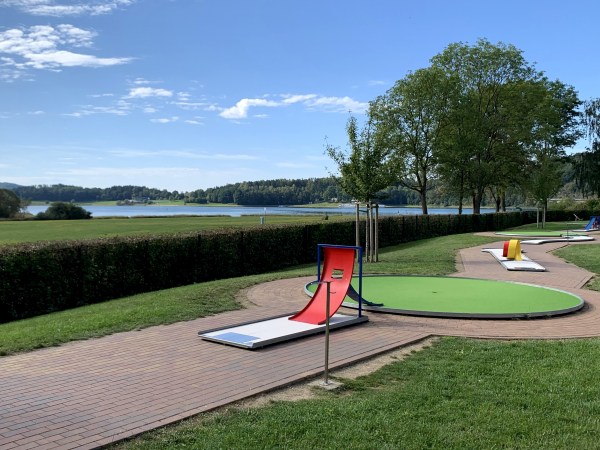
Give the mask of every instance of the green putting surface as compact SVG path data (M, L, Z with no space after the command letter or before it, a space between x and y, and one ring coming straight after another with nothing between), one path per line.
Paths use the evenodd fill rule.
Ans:
M583 307L583 300L578 296L562 291L533 285L489 280L445 277L390 276L364 276L363 281L363 299L384 305L374 306L363 305L365 310L429 316L487 318L540 317L563 314L575 311ZM347 296L344 306L357 307L356 301ZM358 292L358 278L352 282L354 289Z
M538 237L552 237L575 236L579 235L576 233L564 231L507 231L505 232L497 232L494 234L502 236L507 236L520 237L518 236L531 237L533 236Z

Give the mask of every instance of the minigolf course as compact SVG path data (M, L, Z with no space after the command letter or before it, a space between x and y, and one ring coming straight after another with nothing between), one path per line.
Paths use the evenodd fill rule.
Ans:
M502 249L490 248L482 249L482 252L490 253L500 264L508 270L517 271L545 271L546 269L541 265L522 254L519 240L515 239L511 239L510 241L505 241Z
M222 328L202 331L198 333L202 339L228 345L249 349L255 349L282 342L318 333L324 332L329 318L329 329L335 329L369 321L367 317L362 314L361 286L362 274L362 249L358 247L342 246L319 244L318 249L318 265L317 272L318 282L315 294L303 309L297 313L274 317L263 320ZM353 279L354 259L358 254L359 268L359 283L358 316L337 313L349 290ZM323 267L321 271L321 259L323 255Z
M576 295L560 290L522 283L452 277L377 275L363 277L364 310L372 312L392 313L413 316L425 316L443 318L491 319L537 318L561 315L575 312L584 306L583 300ZM358 308L358 303L349 296L344 300L343 307ZM316 288L310 284L305 287L308 294ZM355 286L359 282L354 280Z

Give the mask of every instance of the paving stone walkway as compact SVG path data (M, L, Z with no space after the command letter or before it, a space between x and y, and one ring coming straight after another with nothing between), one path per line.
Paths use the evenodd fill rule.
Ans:
M46 449L95 448L232 402L322 374L324 355L323 336L314 336L254 351L250 351L203 341L196 336L198 331L296 311L308 301L302 287L311 278L296 278L267 283L253 287L246 293L250 308L195 320L114 335L13 356L0 358L0 449ZM587 304L580 312L567 316L535 320L465 320L413 317L371 313L367 324L335 331L331 335L330 368L341 367L435 335L467 336L485 338L567 338L600 336L600 293L581 289L592 275L547 253L563 243L525 247L529 257L548 268L544 273L508 272L490 254L480 252L484 246L460 251L459 276L528 282L567 290L583 297ZM499 248L501 243L488 246Z

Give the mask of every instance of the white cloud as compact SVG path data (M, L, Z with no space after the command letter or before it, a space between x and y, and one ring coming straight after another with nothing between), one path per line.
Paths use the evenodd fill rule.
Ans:
M226 109L222 111L219 115L226 119L242 119L247 117L249 108L257 106L270 107L280 106L280 103L274 101L263 99L254 99L246 98L239 101L232 107Z
M170 97L173 95L172 91L166 90L167 89L144 87L139 87L135 88L131 88L129 94L124 98L137 98L160 97Z
M124 63L128 59L120 58L99 58L92 55L78 54L63 50L63 51L48 52L37 54L29 54L23 55L31 61L27 65L37 69L48 69L62 67L98 67L111 66Z
M143 110L144 113L153 113L159 111L156 108L152 107L144 107Z
M131 111L129 104L124 103L111 106L104 106L88 105L82 106L80 110L76 112L72 113L67 113L63 115L74 117L81 117L88 116L96 114L109 114L113 115L122 116L129 115Z
M151 122L155 123L159 123L163 124L167 123L171 123L175 122L179 120L179 118L178 116L174 116L169 118L164 118L150 119Z
M188 124L195 125L203 125L203 123L197 120L185 120L184 122Z
M305 102L305 105L311 108L320 108L332 112L346 112L350 111L356 113L364 113L368 107L368 102L360 102L346 96L344 97L318 97Z
M32 111L27 114L31 115L44 115L45 113L45 111L39 110L35 111Z
M98 15L108 14L121 7L128 6L134 3L134 0L90 0L86 2L65 4L52 0L0 0L0 7L15 7L22 11L33 15L50 16L55 16Z
M385 81L381 80L370 80L369 82L368 80L368 85L371 86L380 86L389 84Z
M45 25L26 28L14 28L0 32L0 79L7 81L14 80L26 76L28 69L60 70L64 67L103 67L128 63L132 59L118 57L104 58L88 54L74 52L60 47L71 47L78 48L91 46L96 33L65 24L54 27Z
M304 102L315 98L319 96L316 94L305 94L299 95L285 94L281 96L284 98L282 102L286 104L292 104L300 102Z
M325 97L314 94L283 94L279 96L282 100L267 100L263 98L246 98L239 101L233 107L222 109L219 115L226 119L231 119L235 120L247 118L250 107L284 107L296 104L300 104L311 110L322 110L326 112L341 112L346 113L349 111L356 113L364 113L368 107L368 103L355 100L347 96L343 97ZM252 117L259 118L269 117L264 114L257 114ZM219 108L212 106L204 109L218 110ZM277 96L268 96L272 98Z

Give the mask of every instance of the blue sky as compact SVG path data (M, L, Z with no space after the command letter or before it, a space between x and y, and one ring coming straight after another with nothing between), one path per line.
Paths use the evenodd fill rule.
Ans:
M63 183L91 187L131 184L185 192L235 182L265 179L323 177L336 168L324 154L325 143L345 147L345 125L350 113L360 118L369 101L382 94L410 71L427 66L430 58L453 42L475 43L478 38L512 44L549 77L574 86L583 100L600 97L600 60L598 56L600 1L588 0L566 2L558 0L505 0L501 2L446 0L45 0L0 0L0 181L26 185ZM573 151L582 151L587 143L581 141Z

